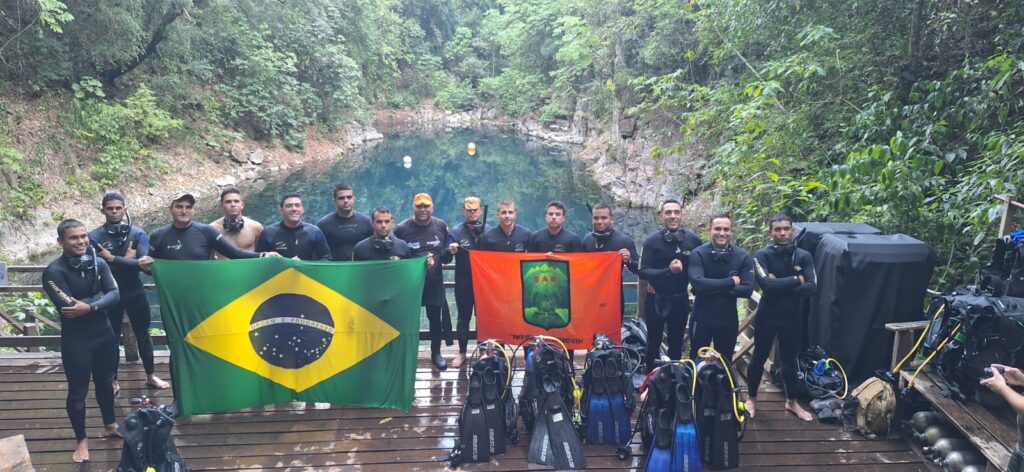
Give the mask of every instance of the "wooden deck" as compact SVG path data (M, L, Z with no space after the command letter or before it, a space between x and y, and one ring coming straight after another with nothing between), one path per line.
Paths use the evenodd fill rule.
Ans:
M367 470L406 471L446 469L447 464L435 461L447 455L458 432L457 419L467 382L453 369L438 374L431 369L426 352L421 348L414 405L410 412L321 404L295 403L237 412L181 418L175 428L175 440L189 467L195 470ZM90 392L87 415L93 462L80 466L69 463L74 438L64 411L66 385L59 359L46 354L0 355L0 438L24 433L34 466L41 471L107 471L115 468L121 452L121 440L95 437L101 432L99 414ZM757 419L752 420L741 446L741 471L863 471L894 472L931 470L903 439L868 440L830 425L802 423L784 411L781 394L763 392ZM166 404L171 400L169 391L159 392L143 389L144 373L140 364L125 364L120 369L122 391L117 401L118 420L130 412L129 397L147 394ZM619 462L612 446L585 446L589 470L642 470L644 461L637 442L633 442L634 457ZM506 454L486 464L462 465L461 470L509 470L550 469L526 463L529 434L521 432L522 440ZM169 379L167 357L158 357L158 374Z

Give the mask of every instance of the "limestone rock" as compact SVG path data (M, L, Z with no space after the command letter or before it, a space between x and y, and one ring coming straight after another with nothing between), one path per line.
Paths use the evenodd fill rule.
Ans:
M265 156L263 149L256 149L248 155L248 161L255 165L260 165L264 162Z

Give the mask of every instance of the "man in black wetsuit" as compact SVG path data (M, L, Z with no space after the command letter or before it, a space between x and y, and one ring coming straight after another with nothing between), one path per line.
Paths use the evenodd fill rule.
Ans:
M469 250L479 249L479 241L483 233L494 228L492 225L485 225L482 220L483 210L479 197L466 197L463 203L463 209L464 221L453 228L449 235L448 253L441 262L447 264L453 257L456 262L455 271L455 294L458 316L456 329L459 346L459 354L451 362L451 367L460 368L465 361L468 348L468 337L469 325L474 309L474 299L469 257Z
M800 308L800 299L812 295L816 289L813 256L807 251L791 244L794 231L791 218L782 214L770 217L769 224L773 244L759 250L754 255L755 279L762 292L754 325L754 353L747 370L748 396L746 407L752 418L756 413L756 399L758 389L773 342L777 339L780 351L782 372L786 396L786 408L804 421L813 421L813 416L803 408L793 396L797 382L796 371L796 359L801 343L800 334L806 330L798 325L804 322Z
M623 266L631 272L637 275L639 259L634 240L623 233L614 230L614 219L611 208L608 204L601 202L591 208L593 231L584 236L582 242L585 252L617 252L622 259ZM624 298L620 296L620 321L624 308Z
M432 216L433 206L431 195L421 193L413 196L414 216L403 221L397 225L394 231L395 236L407 242L414 257L427 256L429 260L439 262L445 250L449 232L446 222ZM432 363L440 370L447 369L447 363L440 353L441 342L445 325L450 337L450 319L442 320L443 304L447 303L443 282L442 264L436 263L428 269L422 296L422 304L425 308L429 324Z
M139 261L141 269L148 272L153 259L182 260L209 260L211 251L215 250L231 259L241 259L280 255L273 251L258 253L238 249L212 227L206 224L193 221L195 198L191 193L181 193L172 200L170 207L172 222L155 230L150 234L151 258Z
M393 222L392 212L386 207L378 207L371 212L371 218L374 234L357 243L353 249L353 261L387 260L398 260L413 257L408 245L405 241L394 237L391 233ZM427 258L428 268L432 265L432 258Z
M98 256L107 263L118 286L120 295L119 303L107 311L115 339L113 378L114 382L113 386L115 395L120 389L117 378L120 353L116 346L121 340L123 315L127 313L131 327L136 339L140 357L147 375L146 385L159 389L168 389L170 385L155 375L153 347L149 331L151 320L150 307L140 277L139 258L147 257L150 249L148 238L143 230L136 226L132 226L126 217L127 211L123 196L118 193L108 193L101 199L101 210L107 221L88 235L98 251Z
M527 248L528 252L563 253L584 252L582 240L573 232L564 228L566 213L564 204L559 201L550 201L546 207L546 216L547 230L538 230L531 235Z
M284 257L309 261L326 260L331 259L331 252L323 232L315 225L303 222L302 218L304 211L301 196L296 193L287 193L280 199L279 210L282 216L282 221L267 226L257 240L256 251L274 251Z
M324 234L330 246L331 260L338 261L351 261L354 246L359 242L373 235L374 231L369 217L362 213L354 210L355 199L352 187L346 184L337 184L333 191L333 200L337 211L324 216L316 224Z
M731 217L727 214L712 215L710 222L711 242L694 249L689 258L688 273L695 296L691 329L691 358L696 359L698 348L710 346L713 342L715 349L730 363L735 349L738 327L737 299L750 297L754 287L753 259L746 251L732 244L733 235Z
M649 283L644 302L644 313L648 334L648 342L645 360L649 370L653 369L658 358L663 335L667 336L668 354L671 359L678 359L682 357L683 340L690 310L686 264L692 251L702 244L696 233L682 227L682 207L680 201L669 199L662 203L659 213L663 228L647 236L642 247L639 266L639 277Z
M498 203L497 216L499 220L499 226L484 232L479 241L479 249L484 250L502 252L526 252L528 243L532 233L526 228L516 224L517 213L515 203L511 200L503 200Z
M90 460L85 424L85 403L91 376L95 389L96 400L100 409L106 436L118 436L114 408L113 382L114 357L117 347L106 311L116 306L119 299L118 288L106 262L98 258L94 248L90 248L89 236L84 225L76 220L64 220L57 226L58 242L62 247L63 254L47 266L42 275L42 283L45 292L60 314L61 328L61 358L68 385L66 410L72 425L77 443L72 459L77 463Z

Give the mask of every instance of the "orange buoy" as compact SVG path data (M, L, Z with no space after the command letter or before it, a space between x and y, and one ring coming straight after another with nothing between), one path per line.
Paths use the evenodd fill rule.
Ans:
M475 155L476 153L476 147L475 143L471 142L470 142L467 147L467 151L469 155Z

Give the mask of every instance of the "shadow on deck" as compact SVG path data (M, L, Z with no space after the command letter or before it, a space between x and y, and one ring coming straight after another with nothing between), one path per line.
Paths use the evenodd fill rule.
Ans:
M455 369L440 373L433 371L426 351L421 347L414 404L410 412L323 404L293 403L222 414L199 415L179 420L174 431L176 443L188 466L195 470L370 470L393 471L444 470L447 464L435 461L446 456L458 433L457 420L467 383ZM66 384L59 358L49 354L0 355L0 438L24 433L34 466L41 471L109 471L117 467L123 443L118 439L99 438L101 422L90 390L87 415L92 462L81 466L69 463L74 438L65 411ZM762 393L757 418L751 421L741 445L741 471L861 471L894 472L930 470L902 439L868 440L835 426L801 422L785 412L779 392ZM118 421L133 409L128 404L131 396L148 395L160 403L171 403L171 392L145 389L142 364L124 364L120 369L122 390L116 402ZM586 446L588 470L642 470L644 463L638 440L633 443L634 456L619 462L612 446ZM488 463L463 465L462 470L526 470L551 468L529 464L525 461L529 435L521 431L522 439L504 455ZM158 375L169 379L167 357L158 357Z

